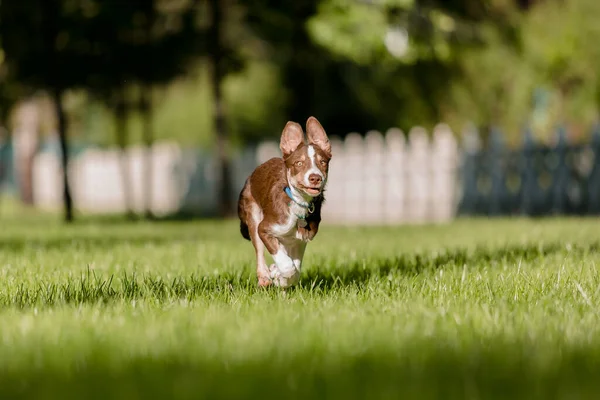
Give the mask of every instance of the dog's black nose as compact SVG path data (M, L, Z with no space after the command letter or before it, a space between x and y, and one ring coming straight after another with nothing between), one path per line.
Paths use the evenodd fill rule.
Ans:
M315 186L320 185L322 181L322 177L320 175L316 174L313 174L309 175L309 180L310 184Z

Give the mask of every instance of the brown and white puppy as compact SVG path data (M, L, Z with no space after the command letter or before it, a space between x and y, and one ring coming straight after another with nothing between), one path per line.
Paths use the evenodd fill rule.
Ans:
M301 266L307 242L311 241L317 233L321 219L321 208L324 201L324 190L327 179L329 163L332 156L330 143L325 131L316 118L311 117L307 120L306 129L308 143L305 143L304 134L300 125L294 122L288 122L283 130L280 143L283 158L273 158L258 166L246 181L239 198L238 211L242 236L252 242L256 252L258 281L260 286L268 286L272 284L282 287L288 287L297 283L300 276ZM265 247L273 258L274 264L267 266L264 253Z

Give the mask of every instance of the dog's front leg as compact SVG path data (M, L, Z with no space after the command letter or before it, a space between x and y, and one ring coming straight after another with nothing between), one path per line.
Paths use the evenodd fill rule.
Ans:
M285 245L281 243L277 238L270 234L265 225L261 223L259 227L259 235L265 246L271 255L275 263L276 269L272 271L275 285L286 287L290 286L296 283L299 277L299 272L292 257L293 255L288 253Z
M305 242L309 242L312 241L318 232L319 226L319 221L309 221L308 225L307 226L302 228L298 228L298 234L301 239Z
M299 240L292 239L284 242L280 242L278 252L280 256L283 252L292 260L293 266L293 270L290 266L288 269L281 270L277 263L277 252L274 258L276 263L271 270L271 276L275 285L286 288L295 285L299 281L301 273L302 261L306 247L306 243ZM289 265L289 264L286 258L285 261L284 268Z

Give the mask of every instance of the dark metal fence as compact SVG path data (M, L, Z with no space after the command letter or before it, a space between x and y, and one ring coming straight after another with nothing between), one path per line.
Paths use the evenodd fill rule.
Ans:
M536 143L530 131L526 131L521 148L515 150L506 147L499 131L491 132L488 146L482 149L477 146L465 146L460 174L462 185L458 210L458 215L526 215L533 216L556 215L583 215L600 213L600 127L595 127L589 143L579 144L570 144L564 129L558 129L556 144L552 146Z

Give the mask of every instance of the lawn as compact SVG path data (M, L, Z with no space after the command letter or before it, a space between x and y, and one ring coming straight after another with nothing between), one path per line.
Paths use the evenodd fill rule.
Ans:
M256 286L252 245L240 237L237 222L186 222L126 223L111 221L82 222L68 228L46 217L19 219L3 217L0 232L0 399L108 399L275 398L279 399L500 398L597 398L600 391L600 255L599 219L497 220L461 220L448 225L365 228L324 227L308 248L301 283L294 290L260 289Z

